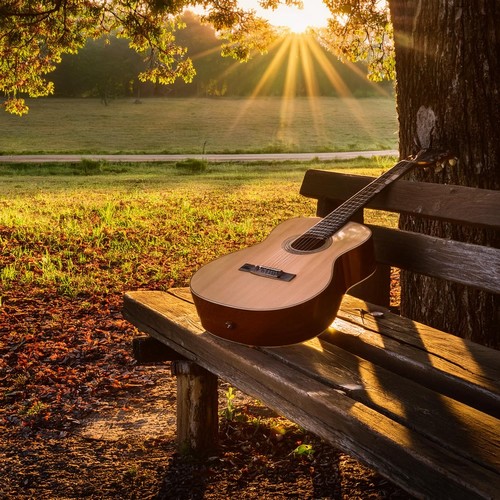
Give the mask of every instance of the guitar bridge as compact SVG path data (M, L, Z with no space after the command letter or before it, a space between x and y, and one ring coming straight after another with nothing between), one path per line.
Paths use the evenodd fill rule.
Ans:
M292 280L296 275L291 273L287 273L280 269L264 266L255 265L246 263L238 269L241 271L246 272L259 276L272 279L275 279L288 282Z

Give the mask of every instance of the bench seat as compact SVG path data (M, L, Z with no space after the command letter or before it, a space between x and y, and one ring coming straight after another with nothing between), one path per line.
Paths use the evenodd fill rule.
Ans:
M346 294L332 327L316 338L305 343L275 348L259 348L232 343L205 332L200 323L188 288L178 288L167 291L129 291L124 298L124 315L136 327L192 362L262 402L282 415L374 468L393 482L417 497L438 498L497 498L500 491L500 367L498 352L401 317Z

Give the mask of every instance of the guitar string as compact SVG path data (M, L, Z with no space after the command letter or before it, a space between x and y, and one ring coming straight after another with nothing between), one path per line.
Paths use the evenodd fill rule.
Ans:
M356 211L362 208L370 199L381 191L388 185L404 175L415 166L428 166L448 157L450 152L442 152L438 153L427 150L421 150L415 157L411 157L401 160L389 170L373 181L364 188L343 203L339 207L288 243L291 246L302 238L312 234L312 238L306 238L306 243L298 250L306 254L317 248L318 239L324 242L343 228L349 221ZM264 265L278 269L293 259L301 256L301 254L289 251L282 247L274 253L274 261L272 255Z
M314 249L319 248L324 245L327 240L343 228L349 221L350 217L370 199L375 194L380 190L378 185L374 185L370 184L356 195L356 199L350 198L327 216L316 223L301 234L289 241L287 246L291 247L298 252L296 253L281 247L261 265L278 269L288 264L293 260L305 254L311 253ZM299 243L298 247L293 247L293 243ZM301 239L305 239L305 241L300 242Z
M360 191L344 202L332 212L320 220L304 232L292 240L287 243L293 249L293 243L299 243L300 248L295 248L299 253L294 253L281 246L276 252L260 265L264 267L279 269L290 263L290 261L299 257L305 254L311 253L315 248L320 248L331 237L343 228L349 221L356 211L362 208L370 199L381 191L388 185L403 175L412 167L419 163L412 160L400 160L396 165L366 186ZM301 238L306 241L300 242Z
M288 264L293 260L300 257L305 254L310 254L314 249L320 251L330 237L332 237L344 227L346 226L352 216L366 201L361 201L361 197L359 200L351 201L348 200L325 218L322 219L309 228L303 233L294 238L286 244L293 249L288 250L282 246L264 265L278 269ZM365 196L371 197L372 192L364 192Z
M329 238L342 229L348 222L350 217L374 195L380 190L379 186L381 183L371 183L364 189L349 199L332 212L327 216L319 221L288 243L297 253L281 248L263 265L279 269L305 253L309 253L316 248L320 248ZM294 248L294 243L298 245Z

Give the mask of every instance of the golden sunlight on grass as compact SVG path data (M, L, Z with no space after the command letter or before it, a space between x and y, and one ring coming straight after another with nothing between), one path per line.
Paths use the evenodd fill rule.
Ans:
M333 132L324 124L323 114L319 108L319 102L316 98L320 94L318 82L318 71L323 73L337 95L342 98L350 98L345 101L356 121L359 128L372 138L376 136L373 123L369 124L365 120L362 105L354 96L351 90L327 56L324 50L312 34L289 34L278 39L270 49L270 53L274 52L274 57L255 86L247 103L241 109L239 114L233 120L231 129L236 130L246 117L252 107L252 100L264 95L271 84L282 81L282 93L283 99L281 107L280 129L276 133L276 138L287 137L288 129L294 118L294 98L305 95L308 100L315 134L326 139ZM366 77L358 66L351 63L345 66L356 75ZM387 91L373 84L373 88L382 96L389 97Z

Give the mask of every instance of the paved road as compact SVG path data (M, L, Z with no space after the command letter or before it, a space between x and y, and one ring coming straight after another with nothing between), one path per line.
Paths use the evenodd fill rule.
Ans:
M379 151L338 152L324 153L296 153L274 154L212 154L198 155L194 154L188 155L182 154L153 154L129 155L125 154L109 155L93 154L47 155L0 155L0 163L31 163L78 162L83 159L104 160L111 162L168 162L177 161L189 158L196 158L214 162L239 161L243 162L264 161L285 161L289 160L308 161L314 159L324 160L347 159L359 157L388 156L398 156L398 150L383 150Z

